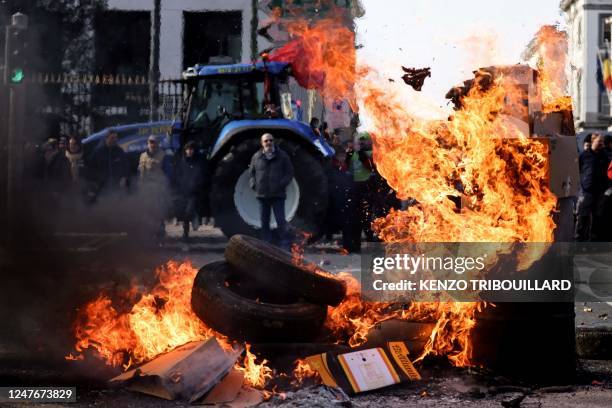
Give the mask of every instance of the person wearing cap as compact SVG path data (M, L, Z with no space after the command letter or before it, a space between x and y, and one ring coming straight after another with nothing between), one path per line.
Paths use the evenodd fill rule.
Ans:
M250 186L255 192L260 205L261 231L261 239L271 243L270 221L271 217L271 211L273 211L276 219L281 246L285 249L289 249L289 243L287 235L284 205L286 196L286 189L293 178L294 169L288 154L274 144L274 138L272 134L266 133L261 136L261 144L262 148L253 155L249 166Z
M166 181L163 167L166 154L160 147L159 139L156 136L152 135L147 138L147 149L140 156L138 167L139 179L140 185L147 183L159 184Z
M159 228L156 234L159 238L165 236L165 223L164 221L168 206L166 202L166 198L168 193L168 180L164 170L167 163L166 153L160 147L160 140L156 135L150 135L147 140L147 149L140 155L138 167L139 181L139 191L142 196L147 199L144 201L151 211L154 218L160 219Z

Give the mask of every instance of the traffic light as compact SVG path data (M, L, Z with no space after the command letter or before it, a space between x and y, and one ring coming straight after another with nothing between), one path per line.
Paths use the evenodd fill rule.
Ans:
M24 81L26 75L27 53L28 42L27 37L28 31L20 27L12 25L6 27L6 34L5 65L4 82L8 85L15 85Z

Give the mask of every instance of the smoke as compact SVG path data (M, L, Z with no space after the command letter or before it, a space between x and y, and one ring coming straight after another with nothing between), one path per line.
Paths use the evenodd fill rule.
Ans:
M10 241L0 248L0 268L2 275L0 294L0 321L6 322L0 330L0 348L13 351L16 356L36 356L47 363L64 364L63 356L73 347L74 340L72 326L78 307L97 296L99 292L122 293L132 286L134 280L148 284L153 277L152 270L167 259L167 254L160 250L155 236L167 209L159 202L163 187L155 189L108 192L101 194L94 204L85 202L78 187L59 193L50 190L39 180L29 176L25 179L25 187L18 205L19 210L8 224L12 226ZM0 352L0 361L4 356Z

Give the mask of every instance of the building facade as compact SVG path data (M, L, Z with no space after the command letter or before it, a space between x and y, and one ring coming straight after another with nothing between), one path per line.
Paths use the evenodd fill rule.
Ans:
M253 25L267 16L255 6L253 0L161 0L160 53L160 73L162 78L178 78L186 67L198 63L208 64L211 57L223 55L234 63L251 61L253 53ZM120 54L126 59L125 66L132 70L139 69L144 72L148 71L151 21L153 9L153 0L108 0L108 9L97 23L96 31L97 68L104 73L104 68L119 64L112 57L113 49L123 47ZM266 46L266 40L255 34L258 50ZM114 30L124 33L122 41L116 41ZM124 57L126 46L133 52ZM258 14L258 19L253 18L254 9Z
M576 131L601 130L607 130L612 124L609 98L605 88L601 86L601 72L598 68L601 52L610 48L610 40L611 34L610 25L605 22L612 14L612 0L561 0L560 7L566 17L569 46L569 60L571 72L570 78L570 93L574 102L574 116Z

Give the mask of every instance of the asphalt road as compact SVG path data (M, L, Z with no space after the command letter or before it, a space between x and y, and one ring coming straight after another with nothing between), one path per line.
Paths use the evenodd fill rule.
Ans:
M62 237L79 243L69 245L71 250L67 256L65 248L49 248L41 258L44 263L26 280L13 264L12 274L4 278L5 293L0 299L0 317L3 324L0 328L0 385L78 385L79 402L69 406L90 407L144 406L149 407L188 406L184 404L165 401L115 388L109 388L105 381L110 375L102 366L88 366L88 371L76 370L63 360L66 344L70 344L69 317L66 308L87 302L101 290L129 287L131 277L137 277L146 283L152 281L154 268L168 260L189 260L197 267L222 258L227 239L216 229L206 225L193 234L189 243L180 240L181 228L169 224L167 238L161 245L149 246L138 252L132 252L130 238L121 234L86 237ZM612 398L612 361L584 361L580 363L578 380L572 386L551 390L525 386L505 392L495 385L500 379L489 374L447 367L427 369L422 382L398 386L353 398L354 406L381 406L398 407L410 405L425 406L476 406L493 407L522 398L522 406L563 407L567 406L608 407ZM359 275L361 259L359 255L344 255L335 244L316 244L306 248L304 257L332 272L349 272ZM335 405L333 399L318 387L287 394L285 400L276 397L266 404L307 407ZM612 306L607 303L580 302L576 304L576 325L581 326L609 326L608 314L612 319ZM588 282L589 271L597 270L596 259L578 258L577 265L583 269L582 282ZM123 251L104 251L111 247L124 247ZM48 263L57 267L45 268Z

